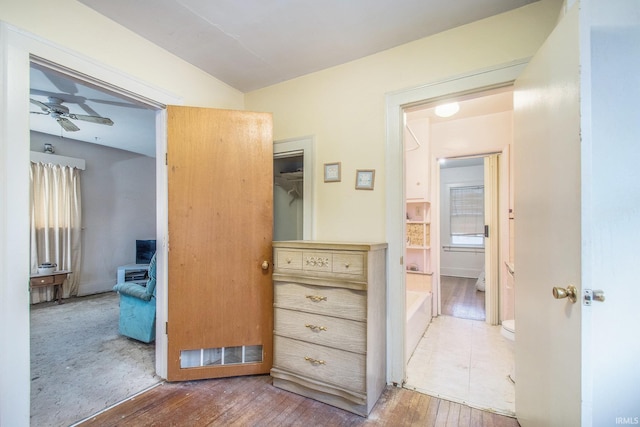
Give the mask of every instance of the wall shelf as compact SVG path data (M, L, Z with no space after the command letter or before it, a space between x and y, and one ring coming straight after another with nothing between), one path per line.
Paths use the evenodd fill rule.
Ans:
M407 271L416 274L432 274L431 263L430 228L431 210L431 206L429 201L422 199L411 199L406 201L406 242L405 265Z

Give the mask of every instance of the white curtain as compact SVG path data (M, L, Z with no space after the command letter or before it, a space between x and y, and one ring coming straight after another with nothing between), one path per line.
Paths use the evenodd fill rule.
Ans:
M79 274L81 263L81 209L80 170L74 167L39 163L31 163L30 175L31 199L30 225L31 229L31 272L36 274L38 265L47 262L56 263L58 270L68 270L72 272L68 277L63 286L63 297L74 296L78 294L79 281ZM33 303L44 301L49 301L53 299L53 291L52 287L33 288L31 298Z

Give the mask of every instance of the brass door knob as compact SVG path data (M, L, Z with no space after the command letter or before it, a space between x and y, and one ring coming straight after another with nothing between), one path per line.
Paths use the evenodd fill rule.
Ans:
M570 285L566 288L556 287L553 288L553 294L554 298L559 299L568 298L574 304L577 300L577 289L574 285Z
M268 270L269 266L269 262L265 260L264 260L261 265L261 268L264 270Z

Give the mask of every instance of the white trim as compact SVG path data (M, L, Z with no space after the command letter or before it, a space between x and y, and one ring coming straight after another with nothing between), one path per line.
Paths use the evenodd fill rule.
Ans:
M161 109L166 107L166 105L153 100L128 90L118 87L89 75L85 74L37 56L38 55L30 55L31 62L42 67L52 70L65 75L72 79L81 81L100 90L116 94L138 102L146 107L150 107L156 109ZM173 95L168 95L172 97Z
M508 63L458 76L448 79L405 90L393 92L386 95L386 228L388 247L388 291L387 310L389 314L387 332L387 379L389 383L402 384L406 376L406 370L404 350L405 330L405 282L404 267L401 262L404 251L404 242L403 233L405 209L404 188L403 112L405 107L456 94L469 93L505 85L513 82L526 66L528 59L522 59Z
M301 153L303 157L303 240L313 240L315 236L314 192L315 185L314 156L315 141L313 136L296 138L278 141L274 141L273 149L274 153L274 158L279 158L286 157L286 153L294 154Z
M485 218L485 224L489 226L489 237L485 241L485 266L484 264L486 285L485 292L485 322L490 325L498 325L500 322L499 303L501 284L499 271L500 259L499 247L500 241L499 206L499 180L504 177L499 177L499 164L502 157L498 154L493 154L484 158Z
M29 280L29 187L28 183L29 163L29 66L28 55L17 46L14 36L4 24L0 23L0 51L2 86L0 93L0 198L0 282L0 341L6 350L0 352L0 426L28 426L30 418L30 345L29 294L27 284Z
M168 174L166 162L167 144L167 109L161 109L156 112L156 239L158 243L156 250L157 263L156 278L156 344L155 353L156 373L162 378L166 378L168 361L168 342L165 325L168 319L168 250L169 246L168 235Z
M16 286L29 281L28 175L30 143L29 120L30 64L34 56L61 66L68 70L74 70L80 75L90 76L114 89L118 88L159 105L179 105L183 103L181 98L94 60L4 23L0 21L0 75L2 82L0 98L0 196L3 201L12 201L0 205L0 320L0 342L12 350L0 352L0 425L29 425L30 395L29 304L28 286ZM157 172L157 185L158 239L164 243L163 251L158 250L158 264L166 269L167 234L166 195L167 176L165 167L159 166ZM157 132L156 152L159 165L163 165L166 148L165 132ZM156 348L157 371L161 377L165 372L157 367L166 359L166 349L160 336ZM167 290L165 269L158 277L157 291L159 299L164 298ZM156 123L158 128L166 128L166 115L158 114ZM157 327L161 329L167 319L161 310L157 318Z

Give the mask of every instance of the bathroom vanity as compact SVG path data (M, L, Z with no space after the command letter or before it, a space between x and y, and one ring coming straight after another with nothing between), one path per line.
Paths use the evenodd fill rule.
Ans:
M318 400L363 416L367 416L384 390L386 383L386 243L343 243L300 241L274 241L274 360L271 372L274 386Z

